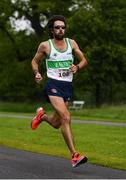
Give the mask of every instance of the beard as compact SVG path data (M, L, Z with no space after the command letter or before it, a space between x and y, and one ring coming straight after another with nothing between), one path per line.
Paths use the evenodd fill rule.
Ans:
M56 34L54 35L55 39L59 40L63 40L64 36L64 34Z

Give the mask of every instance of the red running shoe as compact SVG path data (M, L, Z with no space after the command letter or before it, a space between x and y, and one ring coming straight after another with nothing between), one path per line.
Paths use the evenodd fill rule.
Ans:
M80 156L80 154L76 152L77 153L74 153L72 157L72 162L71 160L72 164L72 167L76 167L82 164L87 162L88 158L85 156Z
M45 113L44 109L41 107L37 109L36 114L36 115L33 119L31 123L31 126L32 130L35 130L39 125L42 121L41 117L42 119L42 117Z

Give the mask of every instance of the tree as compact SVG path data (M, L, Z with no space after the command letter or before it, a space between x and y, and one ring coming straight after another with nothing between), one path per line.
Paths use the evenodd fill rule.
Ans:
M29 20L34 31L34 36L36 37L36 41L40 41L38 40L40 37L41 41L46 35L46 24L48 19L54 14L62 14L66 16L67 17L71 15L72 13L69 8L75 4L76 4L74 1L70 0L66 0L62 1L60 0L56 0L53 2L50 0L45 1L37 0L36 1L32 0L13 0L15 1L7 0L1 0L0 5L0 30L4 31L8 37L12 44L16 53L17 59L18 60L20 61L27 60L27 56L26 58L25 55L20 52L20 48L18 45L17 38L16 40L17 34L19 37L19 33L14 31L14 29L12 27L11 21L12 19L15 20L19 19L23 17L24 19ZM27 38L25 31L24 32L25 38Z
M0 0L0 34L1 40L0 44L1 50L0 58L1 64L1 77L2 81L0 84L1 99L6 99L21 100L26 99L23 97L28 97L27 95L31 96L38 91L37 86L34 90L34 93L28 90L33 88L32 87L34 80L33 76L29 77L29 86L25 86L26 82L26 78L23 78L29 72L31 72L31 68L29 60L31 60L36 50L38 45L47 35L45 34L46 24L49 17L54 14L63 14L69 17L72 12L68 8L74 4L71 0L63 1L57 0L53 2L53 4L51 0L44 1L36 0L37 1L29 0ZM22 18L23 17L31 22L31 25L34 30L34 34L27 35L25 30L23 31L15 31L11 25L12 19L14 20ZM26 70L22 68L26 66ZM26 65L29 64L29 66ZM22 73L22 79L21 77Z
M118 89L120 89L122 82L126 82L125 76L126 74L126 63L125 59L126 55L126 45L125 47L126 39L126 33L125 29L126 25L126 2L121 0L117 2L113 0L100 0L102 1L97 0L90 5L90 9L83 7L77 11L73 17L69 19L70 27L70 31L78 41L83 49L89 60L88 73L88 78L83 72L79 82L78 80L77 84L84 82L85 89L89 89L89 91L92 91L92 95L91 95L93 103L94 103L98 106L106 102L113 103L115 98L116 94L118 94ZM126 95L125 98L126 100Z
M67 35L77 41L81 49L84 53L88 60L89 64L85 70L79 72L79 76L75 76L74 86L76 90L74 97L80 99L82 98L86 100L87 104L91 104L99 106L105 103L126 102L126 95L125 91L126 83L126 63L125 59L126 55L126 33L125 29L126 23L126 2L122 0L117 1L113 0L73 0L57 0L53 2L50 0L45 1L39 0L0 0L0 37L1 39L0 44L1 78L3 79L5 74L9 83L3 80L0 84L0 93L8 97L15 99L26 97L29 98L38 92L38 87L35 88L33 92L27 90L32 88L35 79L32 76L28 77L30 82L26 88L25 85L25 78L20 80L21 75L21 71L23 72L22 77L26 76L25 72L31 72L30 61L35 53L40 42L47 39L46 26L47 21L52 14L63 14L66 18L68 22ZM34 33L28 34L24 31L15 31L12 26L11 21L22 18L31 21L31 27L34 29ZM18 97L12 93L12 84L15 84L15 91L19 90L20 97ZM41 70L45 73L45 68ZM15 68L15 72L13 72L13 68ZM25 88L22 90L22 86Z

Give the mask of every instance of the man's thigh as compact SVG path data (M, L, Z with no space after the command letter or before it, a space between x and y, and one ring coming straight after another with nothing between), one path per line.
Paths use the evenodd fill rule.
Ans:
M68 108L68 102L64 102L64 101L62 97L54 96L49 96L50 101L53 107L58 115L59 116L61 117L65 115L63 114L68 114L69 113Z

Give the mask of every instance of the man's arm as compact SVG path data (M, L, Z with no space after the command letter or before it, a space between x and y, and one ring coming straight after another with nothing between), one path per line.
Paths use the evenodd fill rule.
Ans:
M72 67L72 72L75 73L80 69L84 68L87 64L87 62L86 58L85 58L83 53L80 49L77 43L73 40L71 40L72 45L73 49L73 50L75 53L75 54L79 60L80 62L76 65L73 64Z
M44 42L40 44L36 53L34 57L31 62L33 72L34 72L35 76L35 80L38 84L42 79L42 77L40 73L39 72L38 64L40 59L44 58L45 56L45 42Z

